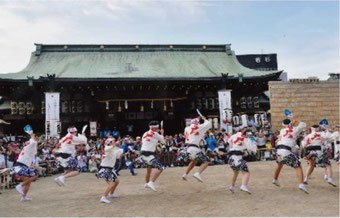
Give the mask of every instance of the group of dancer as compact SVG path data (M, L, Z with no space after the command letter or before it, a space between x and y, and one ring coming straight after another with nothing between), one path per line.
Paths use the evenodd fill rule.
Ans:
M325 178L330 185L336 187L332 177L332 169L328 154L328 142L336 137L339 141L339 133L330 133L326 128L323 132L320 127L315 124L311 129L311 133L304 138L302 145L306 152L306 158L309 165L304 179L300 159L296 151L297 147L296 140L299 134L306 129L306 124L295 119L292 121L286 118L282 123L284 127L280 132L277 142L276 150L277 162L277 167L274 174L273 184L279 186L278 178L283 166L287 165L295 169L299 183L298 188L305 193L309 193L306 186L308 184L315 166L320 167L325 167ZM202 150L200 143L204 138L204 134L210 127L210 122L203 116L191 120L191 125L185 128L185 135L186 147L179 155L179 157L190 162L185 172L182 176L183 180L188 181L188 175L197 163L200 163L198 171L192 176L200 182L203 182L201 175L208 166L210 160ZM233 194L235 191L235 183L239 173L242 172L242 182L240 190L249 194L248 185L250 174L247 162L242 158L251 153L256 153L256 142L250 138L251 132L246 128L235 128L236 133L229 138L228 142L230 146L228 154L228 163L233 171L233 175L229 189ZM144 187L156 191L155 182L165 168L156 158L156 147L158 143L164 143L164 131L158 121L151 121L149 124L149 130L142 135L142 145L140 154L136 161L136 164L146 166L145 184ZM75 127L70 127L66 136L59 141L59 148L56 154L56 164L58 168L63 169L64 173L54 180L60 186L65 186L67 178L79 175L79 167L77 163L76 154L76 145L84 144L88 143L85 134L85 128L79 135ZM119 183L117 175L114 168L116 162L123 154L115 138L110 137L105 140L105 146L99 172L95 175L99 178L105 179L107 186L103 194L99 201L105 203L110 203L109 199L117 197L114 193ZM38 177L37 171L29 168L37 151L38 138L31 132L31 139L25 143L25 146L21 152L15 166L11 169L11 173L18 175L23 182L16 186L16 190L22 195L21 201L27 201L32 200L27 195L31 182L35 181ZM152 176L152 167L156 169Z
M302 142L302 148L305 149L306 153L305 159L307 160L309 165L306 173L306 177L304 179L300 159L297 152L299 148L296 144L297 137L302 131L306 130L306 123L300 122L296 119L292 120L286 119L282 121L285 128L281 129L276 148L277 166L274 175L273 184L279 187L280 185L278 182L279 175L284 165L287 165L295 169L299 184L298 188L307 194L309 193L306 186L307 185L315 166L326 168L326 179L329 184L336 187L332 177L332 170L328 152L330 148L329 143L331 140L339 137L339 135L335 133L331 133L327 128L322 131L322 128L318 125L314 125L311 129L311 133L306 136Z

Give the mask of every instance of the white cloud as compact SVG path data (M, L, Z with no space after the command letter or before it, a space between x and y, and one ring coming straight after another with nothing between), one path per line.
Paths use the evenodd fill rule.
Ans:
M121 1L114 0L100 1L49 1L42 0L38 1L8 1L0 2L0 73L17 72L23 69L29 61L30 53L35 50L34 43L58 43L62 44L73 43L157 43L161 40L156 34L163 29L170 28L174 29L178 27L199 22L207 18L203 7L210 6L204 2L178 1Z
M312 76L316 76L322 79L327 79L330 72L340 72L339 59L339 41L335 39L335 37L328 36L321 38L313 34L309 37L302 40L304 41L283 40L277 44L277 49L278 55L279 67L287 72L289 78L304 78Z
M192 23L201 22L208 18L204 9L205 8L211 6L207 2L197 1L150 1L136 0L132 1L112 0L107 0L107 5L109 9L123 17L127 19L131 18L136 19L136 17L140 17L149 19L154 22L164 21L168 21L176 25L186 25Z
M0 46L1 50L0 57L0 73L9 72L15 72L23 69L27 64L30 54L34 49L34 42L55 41L65 30L64 26L66 25L63 20L49 19L42 19L36 20L32 19L30 20L13 12L7 8L0 7Z

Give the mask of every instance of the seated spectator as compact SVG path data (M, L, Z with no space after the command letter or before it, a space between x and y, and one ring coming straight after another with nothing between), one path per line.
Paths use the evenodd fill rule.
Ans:
M215 151L215 150L217 143L213 133L209 133L209 137L206 139L207 145L208 146L207 150L214 151Z
M185 138L183 134L181 132L180 134L179 132L178 137L176 140L178 148L179 147L180 147L185 144Z
M185 163L185 160L184 160L180 159L182 160L176 161L175 165L176 163L176 166L184 166L188 164L189 163L188 159ZM183 142L179 148L178 147L177 153L177 157L180 153L185 152L186 147L185 146Z
M88 171L87 166L87 158L84 153L85 152L81 152L79 156L78 154L77 160L78 158L78 164L80 168L81 173L82 172L86 172Z
M48 160L52 157L50 155L51 153L51 149L49 148L47 143L45 143L42 149L43 159L44 160Z
M91 173L95 173L99 171L98 170L96 157L93 153L93 155L91 155L91 157L89 161L89 170Z

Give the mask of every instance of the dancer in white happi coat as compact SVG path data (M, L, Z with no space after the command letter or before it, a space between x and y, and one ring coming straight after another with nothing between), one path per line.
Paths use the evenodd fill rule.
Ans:
M315 166L318 167L326 168L326 178L329 184L335 187L337 187L332 178L333 174L331 164L329 159L328 152L331 148L329 141L333 140L333 135L327 128L326 131L321 131L319 125L313 125L311 128L311 133L304 138L303 145L306 151L306 157L305 157L309 164L306 172L306 176L303 183L307 184L310 179Z
M200 142L203 138L204 141L204 134L210 127L210 122L203 116L191 120L191 125L185 128L185 141L187 148L187 155L191 162L190 162L186 171L182 176L183 180L187 180L187 176L194 167L195 166L197 162L201 163L200 168L199 166L198 172L195 173L194 176L198 181L203 182L200 175L208 166L209 162L209 158L201 151ZM204 122L200 125L200 120L201 118Z
M149 124L149 131L148 131L143 134L141 151L140 155L136 161L137 165L146 165L146 170L147 172L145 176L145 180L146 182L144 186L145 188L149 188L154 191L157 191L154 184L157 179L162 172L165 168L156 158L155 156L156 146L159 142L164 143L164 129L160 129L159 126L159 122L157 121L151 121ZM152 168L157 168L151 180L150 182L150 179L152 171ZM161 134L158 133L160 132Z
M303 122L299 122L296 118L293 122L289 119L285 119L282 123L284 127L280 132L277 142L276 150L277 162L277 167L274 173L274 178L272 183L277 186L280 186L278 182L278 178L281 170L284 164L294 168L296 171L297 177L299 182L299 186L298 186L300 190L304 191L304 193L309 194L308 190L303 182L303 173L300 160L297 154L293 151L297 149L296 140L298 135L306 128L306 124ZM298 123L296 127L293 126Z
M76 158L76 145L85 144L87 143L87 138L86 138L84 133L80 134L77 135L77 130L75 127L71 127L67 129L68 133L68 134L59 141L60 145L60 147L57 152L56 155L56 165L59 169L60 168L67 172L65 172L60 176L55 179L55 182L60 186L64 186L65 184L66 178L76 176L80 174L79 169L78 162Z
M29 190L31 182L35 181L38 177L38 172L34 169L30 168L34 158L37 153L37 149L38 139L35 135L36 134L31 133L31 138L29 141L25 142L25 145L20 154L17 161L12 169L10 170L11 174L15 174L20 177L20 178L23 182L16 186L16 190L22 195L21 202L32 200L26 196Z
M104 151L102 154L102 159L99 172L96 174L97 178L101 178L105 179L108 185L103 195L100 200L100 202L106 203L110 203L110 201L106 198L114 198L118 197L114 194L114 192L119 183L116 172L115 173L114 167L117 159L122 155L123 151L118 147L116 142L114 138L108 138L105 142L105 146Z
M337 125L334 129L333 135L334 151L333 150L334 154L334 159L338 165L339 164L340 164L339 156L340 156L339 152L340 144L340 138L339 129L339 125Z
M240 190L251 194L247 187L249 181L250 175L247 163L242 157L248 155L248 153L256 153L256 141L250 139L248 134L244 135L246 129L237 128L236 131L239 131L230 137L228 141L230 148L229 153L228 151L229 160L228 162L230 166L234 173L231 182L229 189L233 194L235 191L235 183L239 173L241 171L243 175L242 178L242 184Z

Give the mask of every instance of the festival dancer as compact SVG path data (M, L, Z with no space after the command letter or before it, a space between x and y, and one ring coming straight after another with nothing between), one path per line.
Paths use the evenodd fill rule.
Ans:
M246 128L242 129L238 127L236 129L237 133L233 135L229 138L228 142L230 146L230 149L228 153L229 159L228 163L233 171L233 176L231 181L231 185L229 189L233 194L235 191L235 183L237 178L240 171L242 172L242 184L240 190L245 192L251 194L247 187L249 180L250 176L249 169L246 161L241 157L249 155L247 153L256 153L256 141L250 138L250 134L245 134L247 130Z
M334 129L333 135L334 149L334 159L338 165L339 164L340 164L339 156L340 156L339 152L340 144L340 140L339 127L340 127L338 124Z
M155 155L156 146L158 142L164 143L164 129L160 129L159 126L159 122L157 121L151 121L149 124L149 131L145 132L142 137L142 144L140 156L137 158L136 163L139 165L147 165L145 179L146 182L144 186L145 188L149 188L154 191L156 192L157 191L154 184L157 179L162 172L165 168L156 158ZM150 179L152 171L152 168L157 168L151 180L150 182Z
M306 157L305 157L309 164L304 181L305 184L308 184L315 166L318 167L326 168L326 179L331 186L337 187L333 180L333 174L331 164L329 159L328 152L330 148L327 142L333 139L333 135L327 128L325 132L321 131L319 125L313 125L311 128L311 133L307 135L304 139L304 147L306 150Z
M76 157L76 145L82 144L86 144L87 143L87 139L84 132L83 128L83 133L77 135L77 129L73 126L68 128L68 134L59 141L60 145L60 147L57 152L56 157L56 165L59 169L60 168L67 172L65 172L60 176L55 179L55 182L60 186L65 186L66 177L67 178L76 176L80 174L79 169L80 171Z
M114 192L119 183L116 172L115 172L114 168L116 160L116 159L120 157L122 153L122 149L119 149L115 140L115 138L108 138L105 142L105 146L104 151L102 154L102 160L100 166L101 167L98 173L96 174L97 178L101 178L105 179L108 185L104 192L103 196L101 197L100 202L105 203L110 203L110 201L106 198L114 198L118 197L114 194Z
M32 199L27 197L27 194L29 190L31 182L35 181L38 177L38 173L36 170L29 167L31 165L34 158L37 153L38 136L37 138L34 133L31 133L31 138L29 141L25 142L25 145L20 154L17 161L14 166L11 170L11 174L15 174L20 177L20 178L23 182L16 186L16 190L22 195L21 202L29 201Z
M210 123L204 116L200 116L199 118L192 119L191 121L191 125L185 128L185 141L187 148L188 158L191 160L186 171L182 176L183 180L187 180L187 177L191 170L193 169L197 162L200 162L201 164L197 172L193 175L198 181L203 182L201 178L201 174L208 166L209 162L209 158L202 152L200 147L199 144L202 139L204 140L204 134L210 127ZM201 123L200 125L200 119L205 122Z
M303 182L303 173L300 161L298 155L291 151L296 148L296 139L299 134L306 128L306 124L303 122L299 122L296 118L292 121L288 119L284 119L282 124L284 127L280 132L278 139L276 148L277 162L277 167L274 174L273 184L279 187L278 178L281 170L284 164L294 168L296 172L299 183L299 189L303 191L304 193L309 194L308 190ZM296 127L293 126L298 123Z

